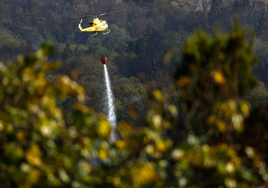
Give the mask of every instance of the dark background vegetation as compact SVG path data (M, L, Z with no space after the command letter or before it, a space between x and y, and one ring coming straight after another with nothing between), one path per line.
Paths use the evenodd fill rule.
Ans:
M7 187L171 187L225 187L229 188L242 187L264 187L268 185L267 158L267 123L268 45L268 7L266 1L256 0L145 0L76 0L72 1L0 0L0 81L0 152L0 182ZM102 113L104 109L104 86L103 66L99 59L105 55L108 59L108 67L115 99L120 137L113 143L109 142L110 127ZM124 9L128 11L103 17L109 24L112 33L104 36L100 34L93 38L87 33L80 33L77 27L79 23L70 18ZM53 46L46 41L51 41L57 51L53 54ZM87 27L88 20L84 20L83 27Z
M108 56L108 64L115 96L119 119L127 118L125 105L130 102L133 97L142 95L149 82L161 83L172 92L172 79L165 71L172 73L174 67L170 65L163 67L162 60L164 52L171 47L175 48L176 52L172 60L179 62L179 51L181 46L196 28L201 28L209 33L217 32L225 33L230 31L230 23L236 15L244 25L251 31L255 33L255 50L260 59L254 70L256 74L264 84L261 89L265 90L268 83L267 76L268 67L267 62L268 53L263 49L267 49L267 32L268 24L267 5L261 1L241 1L237 0L231 1L215 0L211 1L166 1L162 0L148 1L107 1L103 0L93 1L86 0L68 1L45 1L31 0L26 2L21 0L11 1L0 0L2 10L0 14L0 56L2 60L16 56L17 54L34 52L42 42L49 40L53 42L57 48L57 53L53 58L62 60L63 64L59 72L67 74L77 69L81 74L77 81L85 87L89 105L95 107L98 111L102 110L99 99L103 94L101 86L103 81L103 71L99 60L102 55ZM112 31L109 35L103 36L101 35L91 38L89 33L80 33L77 27L79 20L75 21L68 19L75 17L109 12L128 8L128 11L102 17L108 22ZM87 27L88 20L84 20L83 26Z

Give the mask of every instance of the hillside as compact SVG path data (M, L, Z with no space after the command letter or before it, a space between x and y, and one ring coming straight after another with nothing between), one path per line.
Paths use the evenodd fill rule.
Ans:
M173 73L175 64L170 64L166 68L162 63L163 54L172 47L176 49L172 61L179 62L180 50L181 46L196 28L201 28L211 34L215 28L219 33L229 33L232 20L236 15L249 30L254 30L256 37L255 49L260 58L259 64L254 69L257 76L267 85L268 81L266 74L268 68L267 64L268 52L261 50L268 48L267 40L268 18L267 8L263 5L263 1L216 0L212 1L208 0L174 0L170 1L162 0L146 1L130 0L120 1L94 0L88 1L84 0L68 1L46 1L42 2L37 0L26 1L8 1L0 0L0 6L4 8L0 13L0 56L3 62L10 57L14 58L17 54L30 53L39 48L40 44L48 40L53 42L57 48L57 52L52 59L61 59L63 63L59 73L68 74L77 69L82 75L78 81L86 88L88 104L96 108L100 108L96 99L101 91L101 86L102 70L98 63L101 56L106 55L109 60L112 71L113 83L119 78L123 80L115 89L115 94L118 98L117 105L121 112L125 111L126 106L119 101L127 101L127 97L131 92L126 89L126 94L120 95L121 88L128 84L133 89L138 84L140 88L135 92L139 94L143 93L142 84L138 82L138 77L143 79L144 83L162 83L161 87L171 87L172 77L166 75L163 70ZM113 11L126 9L130 11L103 17L108 23L112 31L109 35L92 38L88 33L80 33L77 27L79 20L69 20L70 18ZM83 27L87 26L89 19L83 21ZM89 80L92 84L88 85ZM125 114L122 118L126 118Z
M231 6L236 3L239 3L239 0L214 0L214 3L213 0L194 0L190 1L184 0L172 0L171 2L173 6L179 9L189 10L194 11L210 11L211 9L212 3L221 4L224 6ZM246 2L249 2L252 6L252 4L265 3L266 7L268 3L268 1L266 0L249 0Z

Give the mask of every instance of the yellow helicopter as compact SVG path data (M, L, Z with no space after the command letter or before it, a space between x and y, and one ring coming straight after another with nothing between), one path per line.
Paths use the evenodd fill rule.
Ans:
M80 18L72 18L75 19L81 19L79 24L78 25L79 30L82 32L92 32L93 34L92 33L91 37L95 36L99 33L101 32L104 35L108 34L112 31L107 27L109 27L106 21L100 19L96 17L98 17L106 15L113 14L120 12L126 11L129 9L125 9L121 10L112 12L104 13L98 15L92 16L87 16ZM81 25L83 21L83 19L88 18L92 18L93 16L94 20L89 23L89 27L84 28L83 29Z
M82 18L78 26L78 28L79 28L81 32L93 32L95 33L91 35L91 37L95 36L100 32L102 32L103 35L105 35L109 33L110 33L110 31L112 30L108 29L108 25L106 21L104 20L99 20L98 18L94 18L96 19L92 19L94 20L88 24L90 24L90 27L84 28L83 29L81 25L83 20Z

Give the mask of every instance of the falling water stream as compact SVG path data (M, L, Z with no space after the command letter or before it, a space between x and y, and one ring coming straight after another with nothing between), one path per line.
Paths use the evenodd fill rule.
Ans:
M107 104L108 115L107 113L108 120L112 127L112 131L110 139L111 142L114 142L116 138L115 127L116 129L116 115L114 103L113 93L111 87L109 76L106 64L104 64L104 70L105 82L107 101L108 101Z

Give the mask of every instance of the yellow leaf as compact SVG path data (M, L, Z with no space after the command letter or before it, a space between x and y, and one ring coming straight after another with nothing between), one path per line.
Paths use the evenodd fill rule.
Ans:
M224 132L226 129L226 124L222 121L218 120L220 121L216 121L216 124L220 132Z
M82 165L83 169L87 172L89 172L87 173L91 172L92 169L89 163L85 162L83 162Z
M232 122L234 127L237 131L242 132L244 129L243 122L244 120L242 115L236 115L238 114L232 116Z
M1 132L4 128L3 120L2 122L0 119L0 130Z
M104 160L108 158L108 155L106 150L104 149L100 149L98 153L99 158L102 160Z
M113 179L113 183L115 186L116 187L121 187L122 185L121 179L118 177L114 177Z
M36 145L32 145L28 151L26 153L26 158L29 163L36 166L40 166L42 162L40 157L41 157L42 154L38 146Z
M7 133L12 133L13 132L13 128L12 124L9 123L6 128Z
M133 127L129 124L125 122L121 122L118 127L118 129L120 133L120 135L124 138L125 138L132 134L134 131Z
M215 123L216 117L214 115L210 115L207 120L208 125L213 125Z
M42 65L42 69L44 70L48 70L52 71L53 70L57 70L61 67L62 63L59 61L58 61L54 63L50 63L44 62Z
M244 116L247 117L249 115L250 111L250 105L248 103L244 102L243 101L240 105L241 111L242 111Z
M23 172L28 173L32 170L32 166L27 163L22 163L20 166L20 170Z
M48 125L44 125L40 127L40 132L41 130L42 135L47 137L51 136L51 135L53 132L52 128L50 128L52 127Z
M67 76L60 76L59 78L61 82L65 85L69 85L71 82L70 78Z
M23 141L25 135L23 131L19 131L17 134L17 138L19 141Z
M115 143L116 146L121 149L125 147L126 146L125 142L121 140L117 140Z
M100 136L104 138L108 138L110 137L111 129L112 129L110 125L107 120L103 119L99 121L98 129L97 131L99 135Z
M153 93L156 99L160 102L164 102L164 97L161 91L157 90L156 89Z
M134 106L130 106L129 109L130 114L133 118L137 118L138 117L138 113Z
M36 169L33 169L33 171L32 169L28 175L28 180L33 184L38 182L40 175L40 171Z
M151 145L147 145L145 148L146 153L150 155L153 155L154 153L154 147Z
M178 149L174 149L176 150L173 150L171 155L173 159L178 160L182 158L185 154L183 150Z
M166 65L168 65L168 64L173 56L176 50L174 49L176 48L170 48L169 51L168 49L164 55L163 59L163 63Z
M217 71L213 71L212 70L211 75L214 80L216 84L220 84L221 85L226 83L224 82L226 82L224 77L222 73L223 72Z
M227 178L225 181L225 184L227 188L236 188L237 187L237 183L236 180Z
M77 99L81 102L83 102L85 99L85 95L80 93L79 95L78 93Z
M184 87L191 83L191 80L189 76L182 76L182 78L181 76L177 82L176 82L179 87Z
M178 115L178 111L176 106L174 105L169 105L168 108L169 112L173 115L172 116L176 117Z
M69 176L68 175L65 170L61 168L59 171L60 179L64 182L69 182L70 180Z
M155 128L160 128L162 123L162 117L159 115L155 115L152 117L152 121L153 123Z
M226 171L231 174L232 173L235 171L235 167L234 167L233 163L229 162L226 164Z
M156 141L155 146L157 151L163 152L166 151L167 148L165 143L163 142L165 141L160 140L158 141Z
M75 104L75 109L80 111L84 113L89 113L90 111L90 109L86 106L80 103L76 103L78 104Z
M253 158L255 154L254 149L251 147L246 147L245 150L246 153L249 158Z
M156 174L154 165L150 163L147 163L141 166L136 166L132 171L132 175L134 183L137 187L141 187L142 184L148 183L152 181L156 181L157 179L157 174Z

